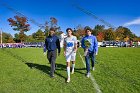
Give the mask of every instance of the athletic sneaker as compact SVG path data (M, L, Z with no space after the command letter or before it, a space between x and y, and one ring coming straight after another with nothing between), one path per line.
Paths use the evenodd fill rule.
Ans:
M50 75L51 78L54 78L54 75Z
M70 78L68 78L66 82L69 83L70 82Z
M95 67L92 67L92 71L96 70L95 69Z
M90 73L88 72L86 76L88 79L90 77Z

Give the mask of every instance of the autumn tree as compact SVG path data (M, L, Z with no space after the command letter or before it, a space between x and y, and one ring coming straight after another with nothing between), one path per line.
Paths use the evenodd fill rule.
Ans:
M75 30L74 28L74 35L79 39L84 36L85 36L86 32L85 34L84 28L80 23L76 28Z
M112 28L108 28L110 29L106 29L104 33L104 40L108 41L113 40L115 40L115 33Z
M125 39L128 38L131 40L134 40L132 39L137 37L134 33L133 34L131 30L125 27L121 26L119 26L116 30L115 32L116 36L116 38L119 38L119 40L124 40L125 37Z
M26 32L30 30L30 26L31 25L27 24L28 19L27 21L26 17L14 16L14 18L9 18L8 21L10 23L9 26L10 24L12 28L13 26L13 30L18 31L19 31L19 38L21 42L25 41L26 36L25 33Z
M93 30L92 33L92 34L96 36L98 35L101 33L99 32L104 32L105 28L105 26L103 25L96 25ZM99 34L98 34L98 33L99 33Z
M98 32L97 39L99 42L103 41L104 39L104 33L102 32Z
M51 27L55 28L56 32L62 31L61 30L60 26L58 26L57 22L58 24L58 20L54 17L50 17L50 20L45 22L45 36L48 36L49 34L49 30Z

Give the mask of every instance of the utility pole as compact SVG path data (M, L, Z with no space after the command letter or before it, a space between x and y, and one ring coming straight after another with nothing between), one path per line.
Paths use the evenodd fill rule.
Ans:
M1 49L2 47L2 29L0 30L1 34Z

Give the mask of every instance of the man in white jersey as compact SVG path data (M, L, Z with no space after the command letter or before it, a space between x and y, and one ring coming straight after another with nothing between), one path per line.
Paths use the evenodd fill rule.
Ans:
M64 40L64 54L66 58L67 66L67 74L68 78L67 79L67 83L70 82L70 61L72 61L72 75L74 72L75 62L77 47L77 40L76 36L73 36L72 33L73 32L71 28L67 28L66 30L67 34L67 36Z

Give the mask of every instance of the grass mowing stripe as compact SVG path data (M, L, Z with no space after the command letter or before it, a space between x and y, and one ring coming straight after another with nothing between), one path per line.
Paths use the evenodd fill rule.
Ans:
M66 66L65 57L62 55L63 51L61 53L60 57L58 57L56 61L58 69L56 71L55 75L56 77L52 79L52 78L49 77L49 74L50 64L46 63L46 58L48 57L44 57L43 52L42 54L42 49L34 48L30 49L25 48L21 49L6 49L6 51L4 51L0 49L0 54L5 54L5 58L4 56L1 56L1 59L5 59L6 63L3 60L1 64L3 67L4 68L0 68L1 69L0 73L4 76L0 78L0 93L96 93L91 80L85 77L85 67L82 66L84 66L82 62L81 64L81 59L78 55L75 71L75 73L71 78L71 82L67 84L65 81L65 80L67 77L66 70ZM10 67L3 72L2 70L7 66ZM30 64L33 65L33 68L31 69L32 66L29 66ZM6 59L8 55L9 57L10 58ZM23 61L21 60L20 59L20 58L24 59ZM8 59L13 59L13 61L12 61ZM4 82L2 81L1 80L4 80ZM22 65L25 64L27 65ZM9 87L4 87L7 86ZM10 78L9 76L10 74Z
M96 82L95 78L91 75L90 74L90 79L91 79L94 86L96 90L96 93L102 93L99 86ZM78 52L79 56L80 54L80 58L81 58L84 65L86 67L85 63L79 51Z
M49 76L50 64L48 64L47 57L43 56L42 49L40 48L20 48L18 49L4 49L7 51L2 51L4 50L0 49L0 82L0 93L95 93L97 92L93 84L91 79L86 77L85 76L86 71L85 66L82 61L85 61L83 56L82 56L84 52L82 50L84 49L80 48L79 47L79 51L83 60L82 60L77 52L75 71L75 73L71 78L71 82L67 84L65 81L67 77L65 57L62 55L63 51L62 49L61 56L57 58L56 62L58 67L55 74L56 78L50 78ZM140 61L140 48L99 48L99 53L96 60L95 64L96 70L91 72L99 86L101 91L104 93L139 93L140 89L140 75L139 71L140 65L139 59ZM28 64L33 64L33 68L31 69L32 66L26 65Z
M14 58L15 58L25 63L25 62L29 62L28 61L24 59L20 56L19 56L16 54L15 54L8 50L4 49L1 49L4 51L8 54Z

